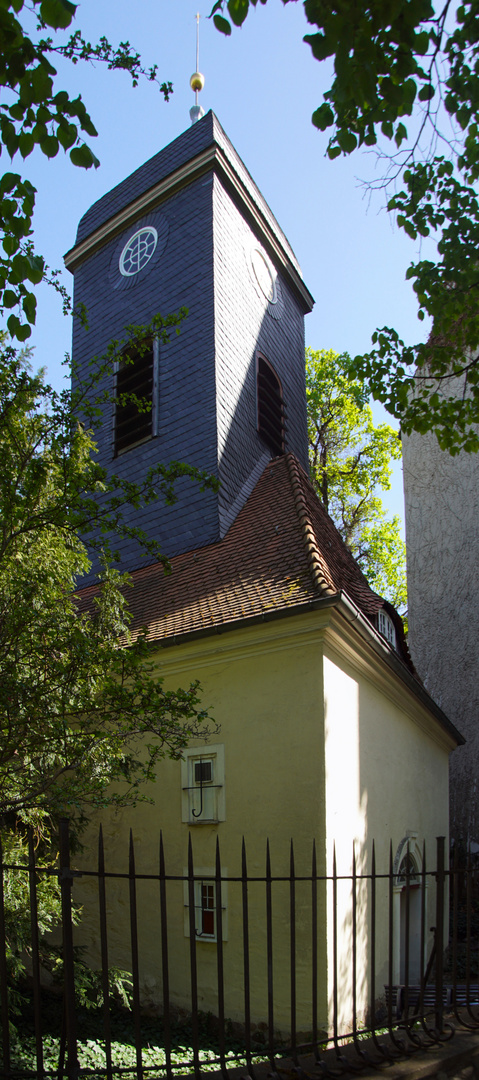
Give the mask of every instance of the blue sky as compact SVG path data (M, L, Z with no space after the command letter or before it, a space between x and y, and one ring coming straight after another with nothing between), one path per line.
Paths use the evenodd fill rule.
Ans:
M325 158L326 136L312 128L311 113L321 102L331 70L315 61L302 38L308 29L301 3L273 0L252 10L243 27L227 38L217 32L208 16L211 6L197 0L143 0L135 5L129 0L86 0L78 6L75 24L92 43L105 34L112 43L128 40L141 54L145 65L158 63L160 80L172 80L175 93L166 105L154 84L143 83L133 90L126 73L108 72L101 66L59 64L58 86L76 94L80 91L100 135L90 143L102 165L85 173L60 155L51 162L34 153L25 163L15 160L15 167L34 182L38 190L35 226L36 244L52 268L63 268L63 254L74 244L77 222L89 205L189 126L189 109L195 99L188 82L196 61L196 11L200 12L200 66L206 81L200 100L205 109L213 109L267 200L294 249L316 304L306 323L306 343L314 348L325 347L354 354L368 349L375 326L392 325L411 343L426 331L418 322L412 289L405 281L405 271L416 253L414 246L396 227L383 208L382 194L369 195L362 181L381 175L374 154L366 153L330 162ZM61 359L70 346L70 326L56 297L42 287L34 339L36 365L46 365L51 380L59 380ZM402 515L402 479L397 468L389 507ZM71 276L63 270L63 281L69 288Z

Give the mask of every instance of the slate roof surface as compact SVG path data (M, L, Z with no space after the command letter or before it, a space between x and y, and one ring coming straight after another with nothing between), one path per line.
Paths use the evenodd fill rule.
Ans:
M173 557L171 575L165 575L162 564L154 564L132 572L134 587L127 595L133 616L133 629L147 626L150 640L162 642L188 633L211 630L244 620L277 612L291 612L309 602L344 592L371 621L385 602L371 588L320 503L302 467L292 453L270 461L223 541ZM87 607L95 589L91 587L81 591L79 597L81 608ZM401 640L401 654L409 669L413 670L406 648Z

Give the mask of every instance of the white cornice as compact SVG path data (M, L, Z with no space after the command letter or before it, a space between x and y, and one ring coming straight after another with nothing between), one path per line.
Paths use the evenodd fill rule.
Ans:
M72 272L92 253L143 215L162 203L176 191L186 186L211 169L215 170L239 199L258 230L264 243L294 289L301 297L307 309L311 311L314 301L302 279L289 258L279 238L258 205L253 193L237 173L232 163L219 145L213 144L182 166L175 170L110 218L67 252L64 258L66 267Z
M158 659L160 666L169 670L200 662L202 667L261 653L276 652L328 641L331 648L371 681L395 703L400 705L416 724L429 732L438 744L450 752L458 745L457 733L455 728L367 619L342 593L305 606L309 610L283 612L284 618L265 621L247 620L234 627L223 626L221 634L210 630L203 635L185 635L177 639L158 642ZM152 651L157 643L152 641Z
M374 647L373 640L367 641L356 633L356 627L341 617L341 605L333 610L332 620L326 632L324 652L343 664L347 663L348 667L367 680L395 707L401 709L412 722L431 737L434 742L449 753L455 749L457 744L453 734L438 719L435 703L430 699L430 707L420 694L420 684L412 685L416 681L411 678L411 685L407 685L405 680L389 665L385 665L383 659Z

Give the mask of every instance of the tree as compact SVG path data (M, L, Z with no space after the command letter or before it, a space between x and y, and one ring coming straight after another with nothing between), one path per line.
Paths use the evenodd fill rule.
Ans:
M386 518L378 492L390 489L391 461L401 459L401 449L397 431L385 424L374 425L367 387L352 377L350 356L327 350L314 351L306 349L306 381L310 469L312 482L320 499L373 588L404 613L407 604L405 546L400 534L399 517Z
M112 570L111 532L128 532L169 569L168 558L135 529L122 524L122 509L126 502L136 505L162 497L173 502L175 479L187 475L203 484L212 481L199 471L176 462L150 470L140 484L123 483L97 465L88 426L98 424L106 396L97 389L129 343L139 348L153 335L163 340L181 325L185 310L164 318L156 316L149 327L128 327L124 342L112 342L105 356L92 365L87 384L59 394L29 371L25 356L17 356L2 337L0 361L0 447L2 452L0 554L0 819L40 823L67 809L78 814L88 805L135 798L142 780L152 778L157 760L165 753L179 756L189 737L207 718L199 706L197 685L168 694L151 668L144 636L130 637L126 595L128 578ZM9 154L27 158L35 147L51 158L63 147L74 165L89 168L99 162L82 137L97 134L80 96L73 99L55 85L54 55L62 55L73 62L97 60L128 71L135 85L141 75L156 81L156 67L146 72L127 42L114 49L104 37L93 47L78 30L64 40L45 35L69 28L76 9L70 0L34 0L25 13L23 0L0 0L2 35L0 141ZM36 317L33 288L48 272L41 257L34 253L31 235L35 192L30 182L11 172L0 179L0 306L8 312L8 334L24 342ZM81 535L103 548L104 574L90 611L80 613L71 594L90 565ZM167 100L172 84L162 83L160 90ZM34 15L34 33L24 28ZM134 400L140 409L152 406Z
M145 783L154 780L158 764L165 755L177 759L193 734L205 737L216 727L201 704L198 682L174 691L165 689L154 668L145 632L132 634L127 600L129 577L111 568L110 533L126 532L120 517L125 501L138 505L159 498L173 502L175 478L187 475L202 485L214 482L194 468L176 463L152 469L140 484L123 484L96 463L91 435L77 420L80 408L85 419L93 418L106 397L96 389L123 349L123 342L112 343L106 356L91 368L88 385L58 394L46 384L42 375L30 373L27 355L18 355L4 341L0 356L0 672L0 845L5 863L22 864L28 859L28 832L34 831L38 865L51 867L57 857L56 826L58 816L70 816L76 839L91 809L133 803L146 796ZM7 958L13 1015L21 1005L25 959L31 949L28 885L8 868L4 874ZM42 964L59 973L62 960L45 934L57 925L61 908L58 879L44 874L37 890ZM89 535L90 544L103 548L103 573L86 606L74 593L91 564L81 535ZM163 341L182 319L184 312L143 329L131 328L130 336L137 344L153 332ZM77 967L79 993L89 999L99 980L80 963ZM137 530L130 532L169 570L168 559ZM121 992L123 973L111 972L113 983Z
M317 61L334 58L333 80L312 118L317 129L330 132L326 153L332 159L362 147L374 148L384 165L382 177L375 185L384 189L389 211L396 214L397 224L414 240L430 236L436 244L436 258L419 258L406 272L417 296L419 318L432 320L433 332L426 341L407 346L390 326L374 331L372 352L353 360L355 376L367 380L370 390L401 423L403 432L435 430L440 446L454 454L461 450L479 450L479 276L476 269L479 240L479 203L476 191L479 169L479 40L477 32L479 0L466 0L454 9L448 0L435 10L430 0L373 0L358 4L351 0L305 0L304 11L311 30L304 38ZM231 34L231 22L239 27L259 0L217 0L211 13L220 32Z
M0 84L4 97L0 105L0 143L11 158L18 154L25 160L36 147L49 158L55 157L61 148L68 153L73 164L86 169L100 164L83 136L95 137L97 132L80 96L73 98L55 85L56 70L51 60L58 54L76 64L81 61L106 63L109 69L127 70L135 86L141 76L157 83L157 68L143 69L139 55L125 41L115 49L104 36L95 46L86 41L78 29L64 40L53 39L48 32L68 29L77 7L68 0L31 0L26 13L23 0L0 0L0 23L2 39L0 66ZM30 337L36 314L36 297L31 287L46 279L57 288L68 306L67 292L59 285L56 272L50 273L41 255L35 253L32 236L35 189L29 180L14 172L6 172L0 179L0 308L3 313L11 311L6 320L9 334L23 343ZM26 22L32 13L36 24L34 33L29 34L19 18L22 13ZM164 82L158 86L166 101L172 92L172 83Z
M66 811L79 813L87 806L136 799L140 782L154 777L156 762L166 753L178 758L188 739L207 719L199 704L197 684L174 693L165 691L150 662L145 635L130 636L126 593L129 579L109 566L109 530L122 531L121 510L126 501L138 505L161 495L173 502L175 477L188 475L204 485L209 479L194 468L176 463L152 469L140 486L110 478L94 459L92 437L77 421L80 393L54 392L39 375L32 375L12 349L4 349L0 364L0 500L2 508L0 546L0 819L10 815L37 822ZM91 530L91 542L103 546L104 569L99 590L87 611L79 610L73 591L91 566L84 542L78 538ZM106 365L102 362L91 377L87 399L93 411L92 384L102 377ZM148 552L157 554L168 570L167 557L145 541Z
M208 736L208 717L197 684L168 692L154 670L145 634L131 632L127 598L129 578L112 569L112 534L129 533L169 570L168 558L138 530L124 526L121 511L126 502L136 506L161 498L172 503L176 478L187 475L201 484L215 484L208 476L177 462L150 470L139 484L124 483L98 466L89 426L98 426L106 396L98 387L130 343L137 349L154 336L165 342L187 314L184 309L167 317L156 316L149 327L126 327L124 341L112 342L105 356L91 366L88 382L60 395L29 369L27 355L17 355L1 334L0 346L0 668L0 839L7 863L24 863L27 851L26 831L34 829L42 863L51 866L56 857L55 824L59 814L68 814L79 828L91 807L134 802L145 795L142 783L153 780L161 757L180 757L191 735ZM27 10L22 0L0 0L1 56L0 150L26 159L36 147L50 159L63 148L73 164L87 169L100 163L83 138L97 135L80 95L74 98L56 85L55 54L75 63L94 60L129 72L134 86L141 76L156 82L156 67L146 71L127 41L114 48L105 37L93 46L77 31L64 39L56 33L69 27L76 9L68 0L31 0ZM30 181L12 170L0 177L0 307L10 338L26 342L36 315L35 285L46 279L59 290L69 311L68 296L32 244L35 190ZM13 1005L30 945L30 924L27 893L8 870L4 878L8 966L13 986ZM82 536L103 549L103 574L89 608L80 607L73 593L90 564ZM59 886L55 878L47 875L38 886L39 933L53 929L60 912ZM159 90L168 101L171 83L162 83ZM46 946L51 965L56 963L50 944ZM152 405L134 399L140 411Z

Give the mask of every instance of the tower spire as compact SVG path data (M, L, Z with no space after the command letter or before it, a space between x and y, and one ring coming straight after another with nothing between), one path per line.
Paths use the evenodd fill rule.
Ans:
M202 106L198 104L198 93L203 89L205 80L199 69L199 26L200 14L196 13L196 20L197 25L196 34L196 69L190 79L190 85L195 94L195 104L190 110L190 116L192 125L204 115L204 110Z

